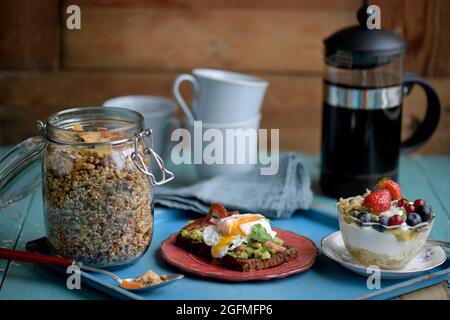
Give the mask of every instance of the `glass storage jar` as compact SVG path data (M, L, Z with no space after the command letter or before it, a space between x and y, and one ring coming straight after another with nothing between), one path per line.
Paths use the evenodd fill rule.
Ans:
M151 137L151 130L143 128L143 117L138 113L127 109L102 107L83 107L59 112L49 117L46 122L38 121L38 127L45 138L40 152L43 154L42 169L44 215L48 244L54 254L70 258L85 264L102 267L117 266L132 262L142 256L149 247L153 232L153 187L167 182L173 179L173 174L164 167L164 162L145 141L145 137ZM149 169L152 156L161 172L161 178L158 182Z

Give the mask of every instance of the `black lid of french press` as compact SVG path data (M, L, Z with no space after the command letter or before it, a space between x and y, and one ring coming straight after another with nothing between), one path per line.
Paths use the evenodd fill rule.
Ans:
M383 29L369 29L367 26L367 21L370 15L367 12L368 5L364 5L358 10L357 17L359 25L348 27L338 31L325 39L324 42L326 52L325 53L326 57L335 55L339 52L346 52L354 55L351 63L351 67L356 68L369 68L384 64L389 63L391 58L403 53L406 47L406 42L394 33ZM327 64L331 61L327 59Z

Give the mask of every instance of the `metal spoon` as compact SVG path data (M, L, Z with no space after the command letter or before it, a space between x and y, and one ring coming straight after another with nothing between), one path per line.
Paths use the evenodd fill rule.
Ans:
M180 274L167 275L167 279L160 283L155 285L149 284L140 286L137 280L141 277L123 279L111 272L101 269L84 265L81 263L70 259L54 256L31 252L17 251L12 249L0 248L0 259L12 260L40 264L61 266L66 268L72 265L76 265L82 270L103 274L111 278L117 282L121 288L130 291L136 292L159 288L167 285L184 277L184 275Z
M443 241L439 240L434 240L428 239L426 242L426 243L434 245L441 246L445 247L450 248L450 242Z
M117 282L121 288L130 291L136 292L159 288L167 285L174 281L181 280L184 276L183 274L176 274L166 275L166 280L165 280L158 284L153 285L151 284L144 286L138 286L139 283L138 280L141 276L135 278L131 278L123 279L113 273L106 270L92 267L83 265L80 265L80 269L87 271L98 273L105 275L111 278ZM136 287L132 287L134 283L137 284Z

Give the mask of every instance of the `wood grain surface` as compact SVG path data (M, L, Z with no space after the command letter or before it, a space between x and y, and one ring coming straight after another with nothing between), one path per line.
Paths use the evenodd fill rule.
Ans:
M20 0L16 1L6 0L0 0L0 69L53 69L59 66L60 35L59 0Z
M403 38L407 41L408 46L405 64L407 70L426 76L439 77L450 77L450 41L450 0L375 0L370 2L380 6L382 13L382 27L393 31Z
M344 0L348 5L341 8L328 8L325 1L310 1L305 8L299 3L296 7L292 4L284 6L237 5L237 1L228 6L222 5L200 7L198 1L193 1L194 5L183 5L168 7L150 5L146 6L131 1L127 6L106 6L100 1L91 2L82 8L83 22L82 30L74 32L65 29L63 40L63 66L67 68L127 68L144 70L190 69L198 66L257 71L296 72L322 71L321 51L323 38L354 21L354 11L359 7L359 1Z
M85 287L81 293L77 290L66 290L64 275L55 277L55 273L45 268L34 265L13 262L0 264L0 299L102 299L109 298L94 290ZM400 183L405 186L406 194L415 197L419 196L431 201L434 207L443 216L450 214L444 210L450 200L446 196L446 191L450 180L448 168L450 157L446 156L418 156L414 157L402 157L400 169ZM33 199L29 198L4 211L0 212L3 216L0 220L0 246L8 247L23 250L27 242L40 237L44 234L44 221L41 209L43 204L40 192L39 191ZM400 297L401 300L422 299L448 299L448 284L444 282ZM313 207L321 211L333 210L335 200L316 194ZM318 169L318 157L302 155L302 160L310 172L313 181L317 179ZM436 223L432 232L435 239L448 239L448 234L443 233L444 228L437 228ZM0 147L0 155L6 151L5 147Z
M52 113L66 108L85 105L98 105L110 97L131 94L147 94L171 97L171 87L177 73L165 72L161 73L129 72L101 72L63 71L50 73L44 72L17 72L0 75L0 140L12 144L24 137L36 134L35 123L37 119L44 119ZM262 110L263 118L261 128L280 128L280 145L281 149L313 153L319 152L320 142L322 102L322 80L320 76L271 75L256 73L271 82ZM442 118L437 131L429 142L418 151L432 153L450 153L450 90L450 79L444 78L429 79L438 91L443 103ZM424 115L425 103L424 93L417 87L405 101L403 120L403 138L409 136L417 127ZM189 87L182 88L189 92Z
M339 28L356 23L355 12L362 0L327 1L323 0L288 0L284 1L260 0L167 0L44 0L40 1L24 0L16 1L0 0L0 135L0 143L15 143L35 133L34 124L37 119L45 118L53 112L72 106L93 105L99 104L109 97L136 93L171 97L171 84L177 74L201 66L214 67L252 73L268 79L270 84L263 108L263 126L280 129L281 148L313 153L319 152L321 124L322 94L322 40ZM435 136L418 152L449 154L450 150L450 43L449 0L373 0L381 7L382 26L400 34L407 42L406 69L427 77L436 87L442 101L442 118ZM403 122L403 136L410 135L423 117L425 100L422 92L417 89L406 99ZM81 30L69 30L65 27L66 7L70 4L78 4L81 9Z

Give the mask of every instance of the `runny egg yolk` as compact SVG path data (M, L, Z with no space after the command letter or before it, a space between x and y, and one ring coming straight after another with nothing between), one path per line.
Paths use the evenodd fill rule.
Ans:
M247 234L241 229L241 225L247 223L256 221L261 219L261 216L257 215L250 216L238 217L231 223L231 225L223 231L224 236L220 239L218 243L214 245L211 249L211 253L213 257L219 257L225 255L222 253L226 253L231 243L238 235L243 236L247 236Z
M229 246L234 239L236 237L232 236L225 236L221 238L218 243L211 248L211 253L213 257L217 257L222 256L224 256L219 253L223 252L224 249L227 250Z
M226 237L227 236L238 236L236 235L246 236L247 234L241 229L241 225L251 222L253 222L261 219L261 216L257 215L251 215L253 216L249 216L239 217L234 220L229 227L224 230L223 231Z

